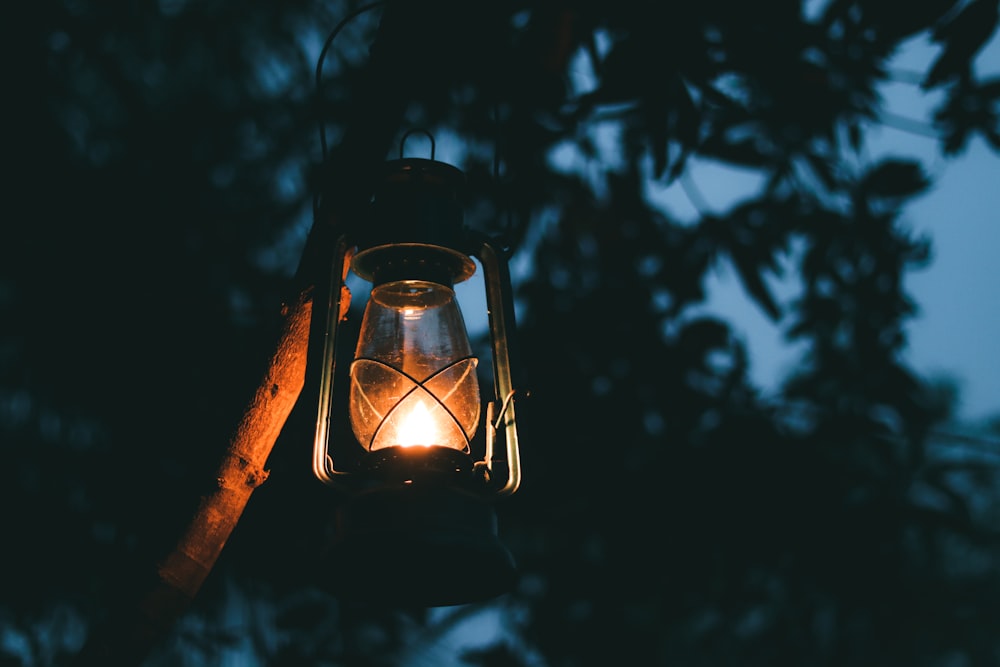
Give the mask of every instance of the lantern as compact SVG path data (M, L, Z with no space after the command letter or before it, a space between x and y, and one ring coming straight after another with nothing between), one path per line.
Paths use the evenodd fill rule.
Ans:
M514 321L509 273L504 252L490 239L464 227L460 196L465 174L451 165L434 160L432 139L431 159L403 158L387 162L369 207L369 218L338 238L331 267L313 458L314 473L320 480L349 494L338 510L327 570L330 587L337 593L374 602L427 606L452 605L489 598L510 589L517 577L513 559L498 538L493 501L517 491L520 473L510 346ZM348 415L335 414L334 393L338 336L348 268L372 284L348 375ZM477 366L454 286L475 274L476 258L482 268L491 344L493 391L488 401L481 397ZM331 443L331 423L347 417L356 440L348 469L336 466L337 443Z

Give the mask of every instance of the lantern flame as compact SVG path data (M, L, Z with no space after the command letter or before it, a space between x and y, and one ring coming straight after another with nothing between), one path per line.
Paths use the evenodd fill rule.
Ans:
M417 401L407 415L403 417L397 433L399 440L398 445L403 447L430 446L439 442L440 434L437 423L425 405L423 401Z

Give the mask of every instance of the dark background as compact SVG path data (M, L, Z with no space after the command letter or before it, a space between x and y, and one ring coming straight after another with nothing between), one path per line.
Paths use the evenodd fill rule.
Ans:
M459 165L469 177L467 222L510 242L517 251L520 358L532 396L519 407L525 486L498 508L502 537L522 568L520 588L494 602L502 640L464 656L477 665L1000 665L997 457L976 444L931 435L949 413L948 389L926 383L901 361L912 304L901 279L929 259L930 246L899 223L907 201L931 185L921 166L905 159L864 162L863 131L878 122L887 59L906 38L927 33L942 50L918 85L944 94L930 122L944 156L958 155L973 135L1000 149L997 113L1000 83L975 79L969 62L997 27L996 2L830 1L815 21L804 21L799 1L695 3L426 3L426 55L437 67L413 72L415 92L398 135L416 125L465 148ZM6 466L2 491L5 522L0 617L0 665L64 665L139 573L172 544L216 464L264 366L312 218L313 194L330 184L317 136L320 118L334 149L350 116L380 9L352 20L332 44L319 94L314 81L316 58L329 31L359 5L334 2L66 2L22 3L7 22L7 202L0 257L0 440ZM320 542L331 495L310 473L312 405L298 405L272 452L269 481L258 490L199 598L148 664L213 664L238 653L245 664L340 665L436 664L420 651L479 608L434 613L358 610L317 589L304 563ZM721 262L733 267L750 297L808 349L779 396L765 401L747 377L747 353L725 320L690 314L705 298L705 274ZM693 154L765 173L766 188L726 213L683 225L643 198L643 179L675 180ZM563 141L596 156L589 129L605 118L620 121L619 163L590 165L585 176L555 170L545 156ZM790 307L777 304L764 281L795 243L803 249L795 269L803 297ZM581 94L567 85L571 56L581 51L593 58L598 87Z

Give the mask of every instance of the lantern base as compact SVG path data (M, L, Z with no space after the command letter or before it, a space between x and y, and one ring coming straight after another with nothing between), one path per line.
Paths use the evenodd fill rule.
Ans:
M423 487L409 485L369 489L353 498L337 512L335 533L323 570L323 586L339 597L373 606L408 607L431 607L455 605L481 601L507 592L513 588L518 576L512 556L498 539L495 512L483 498L463 490L445 487Z

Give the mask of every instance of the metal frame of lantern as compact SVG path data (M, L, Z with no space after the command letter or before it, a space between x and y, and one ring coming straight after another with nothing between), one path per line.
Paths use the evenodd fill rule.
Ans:
M338 513L330 554L331 588L348 596L423 606L458 604L495 596L511 588L517 575L512 557L498 539L492 501L516 492L521 476L510 351L514 318L510 279L505 253L494 241L465 227L459 194L465 176L458 168L435 160L431 134L431 159L401 157L408 132L400 143L400 159L387 162L370 205L370 220L339 236L331 264L313 457L314 474L325 484L349 492L349 500ZM350 374L350 419L362 451L352 471L336 468L330 445L338 337L348 268L373 285ZM480 414L481 398L464 322L454 300L460 328L444 317L431 323L434 332L409 332L407 318L418 319L454 297L453 286L475 274L474 256L482 266L493 363L493 399L487 402L484 420ZM433 414L441 428L424 436L404 435L420 409ZM406 353L389 354L383 349L389 340L408 345L442 367L414 362L407 368ZM445 329L466 341L444 355L427 340ZM480 422L485 430L484 458L475 460L471 444ZM370 318L389 325L366 335ZM475 408L469 407L469 397L454 396L475 387Z

